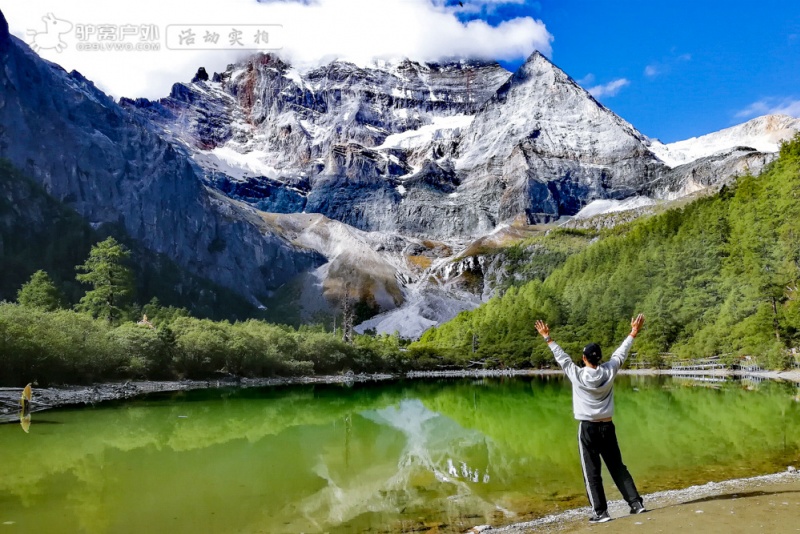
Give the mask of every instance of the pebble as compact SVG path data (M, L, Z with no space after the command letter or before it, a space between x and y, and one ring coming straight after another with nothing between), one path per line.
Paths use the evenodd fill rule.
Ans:
M797 472L797 469L793 466L789 465L787 469L788 472L793 473Z
M696 510L695 514L696 513L700 514L704 512L701 510Z

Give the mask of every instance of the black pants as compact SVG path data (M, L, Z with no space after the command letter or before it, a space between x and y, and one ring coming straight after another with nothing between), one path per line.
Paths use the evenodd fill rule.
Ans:
M581 421L579 427L579 445L580 455L587 495L595 513L599 514L607 511L607 502L602 482L600 458L602 458L623 498L630 504L642 501L627 467L623 464L613 422L595 422Z

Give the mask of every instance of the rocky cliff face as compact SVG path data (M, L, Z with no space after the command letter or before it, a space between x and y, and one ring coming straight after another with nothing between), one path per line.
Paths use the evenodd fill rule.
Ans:
M286 213L301 211L320 213L363 230L394 231L421 236L445 232L452 237L472 230L469 217L459 217L460 206L452 200L459 183L451 161L456 137L480 107L511 74L495 63L464 61L445 64L422 64L405 60L362 68L338 61L303 74L272 55L257 55L206 81L175 85L170 96L157 102L125 100L122 104L162 126L164 133L188 147L210 185L269 212ZM453 220L441 229L442 215ZM492 227L488 220L481 228Z
M766 164L775 159L775 154L762 152L748 146L738 146L718 151L711 155L700 157L690 162L675 167L661 174L649 184L642 188L642 192L654 198L670 200L682 197L709 188L719 187L732 181L737 176L748 174L758 174Z
M152 126L124 110L77 72L68 73L56 65L43 61L23 43L8 34L6 21L1 19L0 28L0 155L44 186L52 196L72 207L92 224L116 224L155 253L163 253L192 272L230 288L254 300L263 297L298 273L320 264L323 260L319 255L290 245L277 235L262 232L247 220L242 208L234 205L225 197L210 194L198 178L195 164L159 136Z

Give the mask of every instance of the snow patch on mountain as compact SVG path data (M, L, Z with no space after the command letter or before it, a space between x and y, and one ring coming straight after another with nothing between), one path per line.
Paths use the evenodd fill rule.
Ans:
M657 202L649 197L641 196L635 196L623 200L603 199L595 200L588 204L573 217L576 219L584 219L598 215L609 213L626 211L653 205Z
M241 180L251 177L260 177L275 178L278 174L278 170L262 162L266 155L262 151L254 150L243 153L237 151L229 144L224 146L220 146L208 151L199 151L194 154L195 161L204 169L219 172L235 179Z
M459 114L451 116L436 116L432 118L432 123L424 125L417 129L389 135L377 149L393 149L391 148L410 150L430 145L435 140L451 138L456 137L471 124L475 115Z
M735 126L702 136L668 144L664 144L657 140L652 140L649 148L659 159L672 168L740 146L753 148L760 152L770 153L777 152L781 142L790 138L800 131L800 120L787 115L765 115Z

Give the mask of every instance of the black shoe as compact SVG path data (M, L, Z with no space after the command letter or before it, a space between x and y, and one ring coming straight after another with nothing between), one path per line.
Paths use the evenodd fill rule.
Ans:
M643 513L647 511L642 502L635 502L630 505L630 514L634 515L635 514L639 514Z
M607 510L599 514L595 513L594 515L590 517L589 522L592 523L602 523L610 521L612 519L609 514Z

